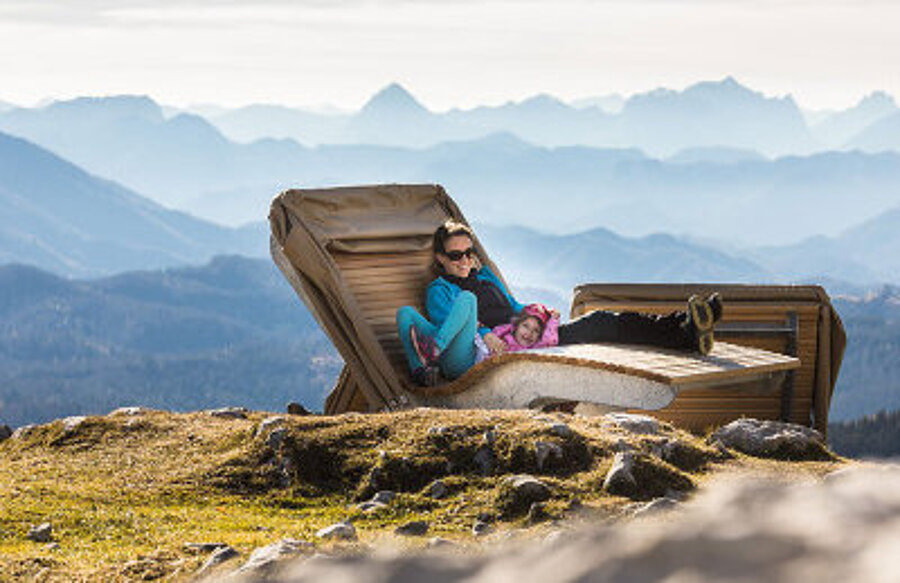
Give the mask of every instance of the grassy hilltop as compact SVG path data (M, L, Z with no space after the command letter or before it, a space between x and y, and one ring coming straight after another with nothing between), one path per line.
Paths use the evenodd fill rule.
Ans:
M543 535L569 521L611 522L627 519L639 505L658 497L684 497L725 475L740 472L775 474L792 479L824 475L847 463L824 450L812 453L813 461L763 460L707 444L705 440L661 423L657 433L633 432L605 417L490 411L449 411L420 409L396 413L333 416L278 416L257 412L220 417L207 412L180 414L145 410L119 411L106 416L68 419L24 429L0 445L0 581L36 578L42 580L187 580L194 577L209 555L193 552L186 543L217 542L230 545L241 554L212 572L224 573L239 567L254 549L288 538L309 541L321 552L354 552L382 544L421 549L432 536L454 541L465 551L514 533L525 538ZM509 492L508 476L530 473L550 488L540 516ZM613 494L602 487L616 453L629 450L634 456L635 487ZM332 543L316 536L318 529L351 518L359 540ZM396 527L414 520L428 522L427 536L401 537L393 534ZM358 505L384 489L398 493L391 503L365 510ZM30 527L51 522L52 541L36 542L27 538ZM492 525L492 534L476 537L471 529L478 519ZM440 478L445 494L436 497L431 487Z

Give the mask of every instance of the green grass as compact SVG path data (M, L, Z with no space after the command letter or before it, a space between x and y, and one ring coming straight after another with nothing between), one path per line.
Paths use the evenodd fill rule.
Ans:
M548 484L554 492L546 507L551 515L563 518L572 499L582 501L593 520L614 520L624 505L659 495L672 487L690 491L725 471L758 471L792 477L822 474L842 461L793 463L758 460L739 455L727 463L701 439L663 424L665 437L682 443L671 464L651 455L655 438L621 434L597 419L561 416L574 432L566 438L551 434L548 421L524 412L489 412L416 410L391 414L286 418L287 434L276 452L255 434L265 415L258 412L243 420L213 418L205 414L148 413L137 417L93 417L67 433L60 421L36 428L25 438L0 442L0 581L34 578L63 581L78 580L188 579L206 559L183 549L187 542L222 542L235 547L245 558L253 549L287 538L306 540L330 551L362 549L387 539L402 547L423 547L428 537L393 539L391 534L398 525L413 519L430 523L429 536L443 536L471 545L479 544L469 532L478 514L487 512L498 519L498 530L527 527L537 535L542 527L529 527L520 513L502 518L498 509L504 476L529 472ZM625 440L639 451L642 489L629 498L607 495L601 487L618 442ZM329 543L315 539L317 529L350 517L361 539L356 543ZM473 460L489 430L494 432L495 472L484 476ZM365 514L356 508L357 502L384 488L399 492L389 507ZM536 441L556 443L566 455L539 470L534 450ZM26 539L30 526L51 521L56 549ZM423 490L435 478L443 479L452 493L444 500L431 500Z

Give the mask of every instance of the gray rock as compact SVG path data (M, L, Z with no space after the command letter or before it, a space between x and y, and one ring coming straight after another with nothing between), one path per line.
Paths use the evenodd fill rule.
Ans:
M207 411L209 415L217 418L240 419L246 419L248 411L245 407L226 407Z
M245 564L238 569L235 574L244 577L262 577L271 573L284 561L299 554L312 552L314 546L310 543L303 541L291 539L284 539L274 544L259 548L253 551Z
M430 436L434 436L443 437L448 435L452 432L448 427L444 426L432 426L427 429L426 434Z
M282 416L271 416L273 417L268 417L261 421L256 431L255 435L258 437L263 437L270 431L278 427L284 427L286 420L286 418Z
M48 521L39 525L30 528L26 536L27 539L37 542L42 542L46 543L52 541L52 525Z
M271 430L265 438L266 445L273 450L278 451L287 434L287 429L283 427L278 427Z
M429 524L424 521L411 521L399 526L395 530L393 534L405 536L422 536L426 534L429 528Z
M530 507L526 519L527 523L534 524L548 520L550 517L546 510L546 505L542 502L534 502Z
M329 540L356 540L357 537L355 527L349 522L340 522L321 529L316 533L316 537Z
M382 490L377 492L370 500L372 502L387 505L391 504L395 499L396 497L396 492L389 490Z
M110 412L107 416L111 417L120 416L137 416L145 414L151 410L142 407L136 406L129 406L127 407L121 407L114 410Z
M508 476L501 484L497 501L497 506L502 515L510 517L526 513L533 503L546 501L551 495L550 488L544 483L530 475Z
M440 537L433 537L428 540L427 547L430 548L453 548L459 546L454 541Z
M182 544L182 549L186 552L192 554L206 554L228 546L226 543L218 542L190 542Z
M13 433L11 428L7 425L3 424L5 425L0 425L0 442L1 442L11 437Z
M559 437L564 438L568 438L574 434L573 430L565 423L561 422L554 422L549 428L550 433Z
M435 499L442 499L447 497L450 492L446 484L442 480L438 479L432 482L427 488L426 491L428 496Z
M388 507L388 505L380 502L376 502L369 500L370 501L365 501L356 505L356 509L365 513L373 513L381 510Z
M494 529L492 525L486 522L476 521L473 525L472 530L472 534L477 537L484 536L491 533Z
M291 415L304 416L312 415L312 412L307 409L299 403L292 402L287 404L286 409L287 413Z
M240 553L232 547L228 545L222 545L213 550L211 554L201 567L198 572L203 573L216 567L234 558L238 557Z
M23 439L27 438L38 426L34 424L27 424L19 427L12 433L11 438L16 440Z
M637 485L632 472L634 462L633 455L629 452L620 452L615 455L610 469L605 477L603 485L603 489L611 494L618 495L627 495L634 491Z
M546 463L551 458L558 460L562 460L564 453L562 448L558 444L550 442L538 441L535 444L535 452L538 468L542 472Z
M62 421L64 431L70 432L75 430L87 420L87 416L72 416L64 418Z
M62 547L56 542L52 542L47 544L43 547L45 551L50 551L50 552L59 550Z
M484 445L491 448L495 445L496 441L496 433L494 429L489 429L483 434L482 439Z
M679 505L679 502L669 497L662 497L653 500L648 503L641 506L634 511L633 516L636 517L641 517L648 516L674 509Z
M744 418L732 422L718 429L711 434L709 439L711 443L718 443L750 455L767 457L775 454L802 457L811 452L814 453L823 451L824 439L818 431L804 426L777 421L761 420Z
M660 429L658 420L650 416L644 415L625 413L609 413L603 416L604 420L617 426L622 429L634 434L655 435L659 433Z
M481 474L485 476L491 475L494 471L496 460L494 453L490 447L483 445L478 449L473 458L473 461L478 468Z

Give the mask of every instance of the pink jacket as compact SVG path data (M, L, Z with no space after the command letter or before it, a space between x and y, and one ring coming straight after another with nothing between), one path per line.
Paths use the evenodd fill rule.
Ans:
M514 325L509 323L498 326L492 329L492 333L504 341L509 351L518 351L530 348L540 348L558 345L558 333L559 317L551 317L544 328L541 338L534 344L528 347L522 346L517 342L514 336Z

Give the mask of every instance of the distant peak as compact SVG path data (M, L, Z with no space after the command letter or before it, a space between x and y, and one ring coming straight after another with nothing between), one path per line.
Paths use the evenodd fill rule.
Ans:
M392 112L427 112L427 109L418 102L413 95L398 83L393 83L380 90L368 101L362 109L363 112L379 111Z
M897 107L894 98L889 94L883 91L876 91L862 98L856 107L863 108L885 108L894 109Z
M684 93L710 93L749 94L754 94L756 93L741 84L730 75L720 81L708 81L700 82L687 88Z
M132 116L141 117L158 121L163 119L162 109L153 99L144 95L114 95L116 96L82 97L64 101L55 101L46 107L50 110L74 110L95 113L99 113L116 117Z

